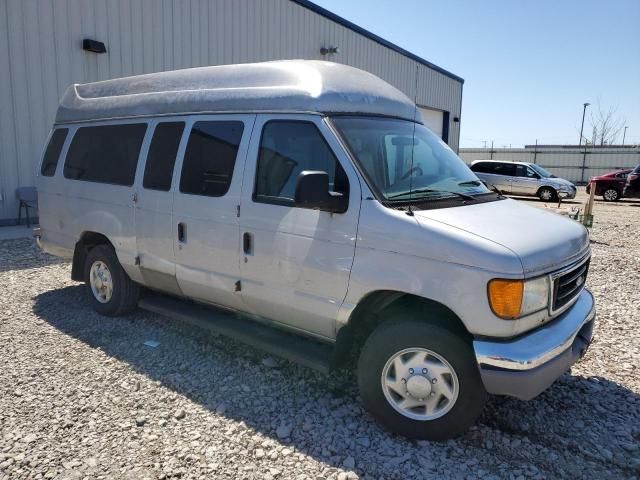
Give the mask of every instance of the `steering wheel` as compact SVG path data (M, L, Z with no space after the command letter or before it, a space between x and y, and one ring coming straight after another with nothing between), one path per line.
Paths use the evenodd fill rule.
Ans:
M414 166L401 177L400 180L404 180L410 177L413 173L418 173L419 177L423 175L423 171L420 166Z

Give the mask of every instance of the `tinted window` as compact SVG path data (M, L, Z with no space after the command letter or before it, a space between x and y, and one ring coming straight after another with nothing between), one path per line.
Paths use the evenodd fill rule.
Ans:
M64 144L68 131L65 127L54 131L47 146L41 166L41 174L44 176L53 176L55 172L62 148Z
M122 185L133 185L140 150L146 130L147 124L121 124L92 127L82 127L77 130L69 148L64 168L64 176L67 178L95 182Z
M305 170L323 171L329 174L330 190L344 194L348 194L348 182L344 171L314 124L307 122L281 121L267 122L263 129L256 174L255 197L257 201L281 203L292 203L294 199L295 186L299 174Z
M222 196L228 191L231 181L237 154L243 131L243 123L236 121L205 121L195 123L190 132L182 168L180 183L180 191L184 193L211 196Z
M143 183L143 188L166 191L170 189L171 185L173 170L177 153L184 127L184 122L165 122L157 125L154 132L148 154L145 169Z
M488 166L486 173L496 174L494 175L515 176L515 165L510 163L490 163L486 165Z
M474 164L470 167L472 171L476 172L485 173L490 173L489 170L489 164L480 162L482 163L478 163Z

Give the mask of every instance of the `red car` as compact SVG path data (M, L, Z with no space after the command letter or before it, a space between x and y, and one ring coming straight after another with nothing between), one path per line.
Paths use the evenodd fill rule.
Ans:
M608 173L600 176L592 177L586 187L587 194L595 183L595 195L601 195L605 201L609 201L610 202L619 200L623 195L623 191L626 181L627 176L633 169L625 169Z

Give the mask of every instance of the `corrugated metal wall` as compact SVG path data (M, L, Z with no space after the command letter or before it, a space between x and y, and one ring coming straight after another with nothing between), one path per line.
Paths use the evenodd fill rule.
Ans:
M17 186L33 185L33 172L52 122L59 98L68 85L130 75L197 66L295 58L321 59L320 47L334 45L340 47L340 53L327 59L368 70L399 88L422 105L451 112L450 141L452 148L458 149L459 125L452 120L460 114L463 84L289 0L0 0L0 196L0 219L16 218L18 209L13 195ZM80 48L84 37L104 41L108 54L87 53Z
M567 148L512 149L460 149L459 153L462 159L469 163L475 160L487 159L517 161L536 163L558 176L579 184L584 184L592 177L623 168L632 168L640 163L640 148L576 148L571 149Z

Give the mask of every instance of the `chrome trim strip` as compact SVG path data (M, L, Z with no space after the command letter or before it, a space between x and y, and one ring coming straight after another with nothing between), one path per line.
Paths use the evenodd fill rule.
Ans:
M575 338L583 326L594 319L596 313L594 300L590 291L585 288L578 296L572 309L553 321L511 341L487 340L477 340L473 342L477 363L481 366L486 366L512 370L528 370L533 369L553 359L571 347Z

